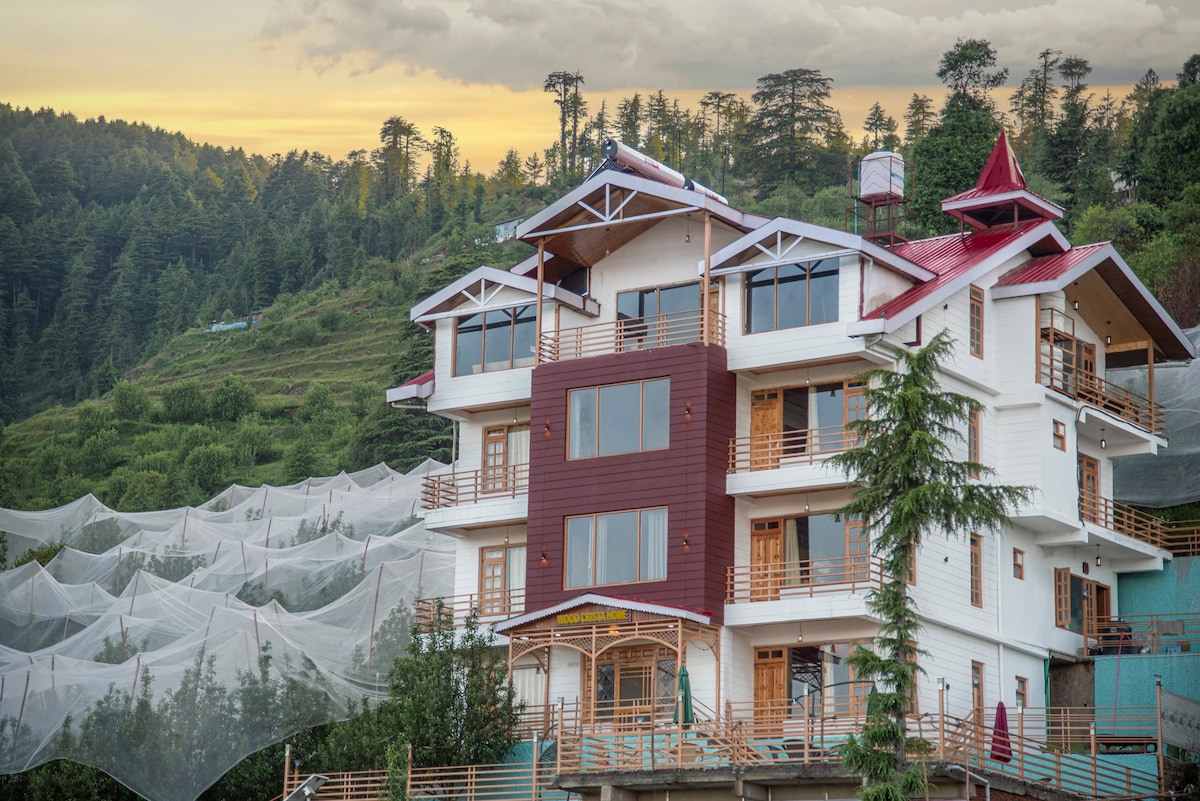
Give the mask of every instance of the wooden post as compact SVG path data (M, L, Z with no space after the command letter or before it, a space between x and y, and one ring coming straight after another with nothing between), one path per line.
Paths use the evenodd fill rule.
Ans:
M291 746L289 742L285 747L284 781L283 786L283 796L286 797L289 791L289 785L291 770Z
M543 301L544 272L545 260L545 238L543 237L538 239L537 283L536 294L535 323L536 334L535 341L535 365L541 364L542 321L543 313L542 309Z
M944 681L939 681L938 692L939 721L938 726L938 753L939 759L945 759L945 688Z

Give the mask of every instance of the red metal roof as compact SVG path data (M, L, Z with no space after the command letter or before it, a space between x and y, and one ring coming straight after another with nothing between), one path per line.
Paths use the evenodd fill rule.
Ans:
M1001 229L992 231L976 231L966 235L954 234L900 244L892 248L895 253L935 273L936 278L915 286L879 307L863 315L863 319L875 319L893 316L933 294L942 286L965 273L1009 244L1027 234L1028 230Z
M1092 255L1108 246L1107 241L1073 248L1063 253L1034 258L1003 276L995 283L997 287L1053 281L1069 271Z
M434 380L434 371L431 370L413 379L400 386L419 386L427 384Z

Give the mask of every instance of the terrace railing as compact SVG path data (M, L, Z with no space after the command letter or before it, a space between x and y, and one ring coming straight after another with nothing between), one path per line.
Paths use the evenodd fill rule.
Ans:
M735 473L749 471L776 469L786 466L812 464L834 454L856 446L855 437L841 425L731 438L729 448L728 473Z
M725 343L723 315L713 312L709 317L709 331L705 337L703 316L699 309L615 321L544 333L539 342L540 362L554 362L696 342L720 345Z
M525 592L524 588L453 596L418 598L413 603L413 622L420 626L426 626L436 621L439 600L445 612L450 614L456 624L461 624L473 611L481 619L502 616L506 617L524 612Z
M528 494L528 477L529 465L527 463L484 468L479 470L427 476L422 483L422 507L426 509L446 508L490 499L519 496Z
M807 598L834 593L862 592L879 587L886 578L879 559L865 555L830 559L804 560L788 562L731 566L727 568L727 604L778 600L782 598Z

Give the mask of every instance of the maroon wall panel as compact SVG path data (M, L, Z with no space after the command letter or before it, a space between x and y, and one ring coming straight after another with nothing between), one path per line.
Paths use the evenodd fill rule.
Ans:
M535 611L587 592L709 610L715 623L722 623L726 569L733 561L733 501L725 492L728 443L734 432L736 407L735 378L726 368L726 353L721 347L690 344L540 365L534 369L532 386L530 476L526 612ZM565 518L574 515L667 506L668 510L667 580L563 591ZM670 377L670 447L664 450L573 460L567 460L567 394L570 389L660 377ZM690 544L683 548L684 531Z

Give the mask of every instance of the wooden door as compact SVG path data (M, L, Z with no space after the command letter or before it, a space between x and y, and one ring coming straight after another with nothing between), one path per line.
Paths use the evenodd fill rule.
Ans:
M1080 496L1080 513L1083 520L1089 522L1100 523L1099 480L1099 462L1094 458L1081 454L1078 457L1079 486Z
M1078 383L1079 392L1095 391L1097 386L1096 377L1096 350L1095 345L1081 340L1076 341Z
M846 381L843 395L844 401L844 407L843 424L855 420L866 419L868 415L864 387L862 383L855 381ZM845 447L850 448L856 447L857 443L853 434L846 432L844 441Z
M784 572L782 524L780 519L753 521L751 536L750 601L777 600Z
M977 724L982 724L985 708L984 664L972 660L971 667L972 695L972 708L974 712Z
M846 575L848 581L858 584L868 583L870 579L870 557L871 553L869 539L861 522L857 520L847 520L845 525L846 537L846 545L845 549L847 564Z
M511 487L511 478L508 467L508 425L486 427L484 434L482 479L481 488L483 493L494 493L508 491Z
M787 662L788 648L767 648L756 650L754 681L754 696L755 702L754 731L780 729L787 714L790 700L788 690L788 667Z
M480 616L508 614L508 602L505 570L507 557L506 550L502 545L491 548L481 548L480 553L480 607Z
M752 470L778 468L782 449L782 435L783 393L781 389L752 391L751 400L751 419L750 430L751 438L750 453Z

